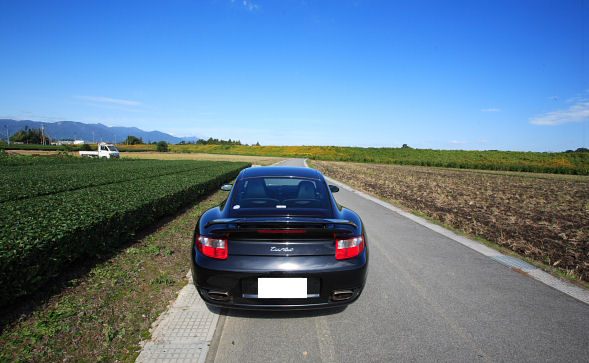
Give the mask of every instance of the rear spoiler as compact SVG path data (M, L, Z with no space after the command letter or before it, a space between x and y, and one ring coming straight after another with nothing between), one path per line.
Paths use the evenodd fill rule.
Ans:
M353 222L348 220L342 219L307 218L293 218L289 217L285 218L226 218L211 220L204 226L207 228L214 225L225 224L234 224L238 227L235 229L239 229L242 227L256 225L273 225L290 226L294 227L302 225L313 225L318 227L316 228L327 228L327 224L344 225L350 226L356 229L358 226Z

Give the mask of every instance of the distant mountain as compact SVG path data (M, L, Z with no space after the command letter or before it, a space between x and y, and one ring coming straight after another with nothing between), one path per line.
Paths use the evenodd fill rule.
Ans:
M182 141L188 142L191 141L195 142L200 139L197 137L176 137L169 134L158 131L145 131L135 127L111 127L100 124L88 124L72 121L44 122L25 120L0 119L0 139L6 139L6 126L8 126L8 133L12 135L20 130L24 130L26 126L33 129L38 129L43 125L46 134L52 139L62 140L65 139L74 139L83 140L88 143L95 142L123 142L130 135L142 138L144 142L165 141L172 144L176 144Z

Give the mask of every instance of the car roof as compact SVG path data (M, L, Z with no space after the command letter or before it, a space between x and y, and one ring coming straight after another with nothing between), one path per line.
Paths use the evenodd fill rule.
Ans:
M297 177L317 179L322 179L321 173L315 169L302 167L280 167L270 166L268 167L251 167L243 170L241 174L241 178L264 177Z

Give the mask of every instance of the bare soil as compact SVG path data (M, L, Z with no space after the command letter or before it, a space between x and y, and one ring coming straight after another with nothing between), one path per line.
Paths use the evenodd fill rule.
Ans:
M474 236L493 242L532 259L563 270L570 275L589 282L589 176L565 177L524 173L495 173L466 170L421 167L335 162L313 161L312 165L326 175L381 198L387 199L402 207L423 213L443 223Z
M285 160L285 158L279 157L262 156L240 155L211 154L199 153L183 153L169 152L165 153L157 152L122 152L120 157L127 158L154 159L171 160L200 160L223 161L238 161L249 162L255 165L269 165Z

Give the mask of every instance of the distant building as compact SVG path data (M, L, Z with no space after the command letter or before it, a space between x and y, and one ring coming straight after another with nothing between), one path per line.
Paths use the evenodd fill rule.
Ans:
M57 146L64 145L72 145L70 144L79 145L84 144L84 140L60 140L50 143L53 145L59 145Z

